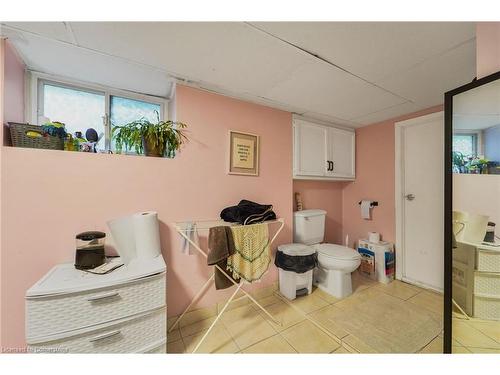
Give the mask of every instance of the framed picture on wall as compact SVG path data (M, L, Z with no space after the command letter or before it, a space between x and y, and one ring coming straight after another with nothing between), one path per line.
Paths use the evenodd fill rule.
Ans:
M239 132L240 131L229 130L229 167L228 174L258 176L259 174L259 136L254 134Z

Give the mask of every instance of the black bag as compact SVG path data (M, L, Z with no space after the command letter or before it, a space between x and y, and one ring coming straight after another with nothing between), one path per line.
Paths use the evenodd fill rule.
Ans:
M276 219L276 214L274 213L272 205L263 205L247 200L241 200L237 206L228 207L222 210L220 216L224 221L231 222L236 222L245 225L260 223L264 221Z
M278 250L276 254L275 260L275 264L277 267L287 271L292 271L296 273L303 273L313 269L318 266L317 252L309 255L297 256L288 255Z

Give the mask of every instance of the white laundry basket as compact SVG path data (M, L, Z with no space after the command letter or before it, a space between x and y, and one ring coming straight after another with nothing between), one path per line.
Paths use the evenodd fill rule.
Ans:
M288 299L293 301L298 295L305 294L309 294L312 292L313 268L305 272L300 273L283 269L278 266L279 270L279 283L280 293ZM316 253L315 249L306 245L300 244L287 244L278 246L278 251L291 257L297 257L297 259L302 256L309 256Z

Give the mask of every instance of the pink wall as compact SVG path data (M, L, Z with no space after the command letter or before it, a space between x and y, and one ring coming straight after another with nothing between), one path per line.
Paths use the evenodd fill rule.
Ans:
M368 231L380 232L383 240L394 242L395 238L395 135L395 123L412 118L443 110L442 105L375 124L356 129L356 181L347 184L343 190L343 208L342 212L343 236L349 235L351 247L359 238L366 238ZM379 202L379 206L372 209L372 220L365 220L361 218L358 202L363 199L375 200Z
M500 70L500 22L478 22L476 28L476 56L477 78L480 78L496 72Z
M168 264L168 315L179 314L211 272L201 257L196 255L188 256L180 254L179 238L171 227L173 221L202 218L216 218L223 207L237 203L242 198L273 204L278 215L286 219L286 226L276 243L292 242L292 130L290 113L261 106L186 87L179 86L177 90L177 119L189 124L190 142L174 160L129 156L76 153L3 147L2 181L9 181L2 184L2 221L3 225L2 252L2 297L8 304L2 304L2 345L11 347L24 345L24 292L56 263L73 261L74 252L74 235L80 231L92 229L107 231L105 220L143 210L156 210L159 214L164 255ZM226 174L228 129L253 132L261 136L260 177L231 176ZM211 291L198 306L205 306L226 298L229 294ZM273 266L261 284L253 285L259 288L276 280L276 272Z
M5 43L5 75L4 118L4 122L24 122L24 82L25 66L15 50L7 40Z
M327 211L325 233L325 241L332 243L343 243L342 234L342 191L346 183L342 182L312 181L298 180L294 180L293 185L293 191L301 194L304 209L323 209ZM294 197L294 210L296 210L295 201Z

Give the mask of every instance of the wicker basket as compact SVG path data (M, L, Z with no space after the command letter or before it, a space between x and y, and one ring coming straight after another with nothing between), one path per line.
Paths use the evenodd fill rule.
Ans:
M9 122L10 132L13 146L20 147L44 149L63 150L64 148L64 139L46 134L41 137L31 137L26 134L31 131L42 134L41 127L37 125L26 124Z

